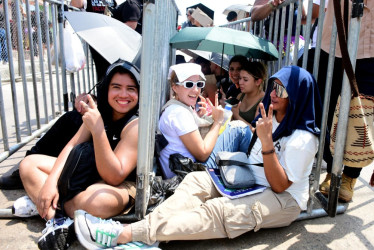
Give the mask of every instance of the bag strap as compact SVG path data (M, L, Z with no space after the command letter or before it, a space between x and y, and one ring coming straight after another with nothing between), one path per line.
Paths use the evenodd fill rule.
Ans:
M318 25L318 22L319 18L316 18L312 26L310 33L310 39L313 40L313 35Z
M343 68L344 68L348 77L351 87L351 91L353 92L353 96L356 97L359 95L359 92L355 75L349 55L347 47L347 33L344 29L348 30L348 17L347 13L345 16L346 22L345 27L344 27L342 15L341 11L341 7L340 0L333 0L334 7L334 11L335 15L339 41L339 43L342 55ZM349 8L348 7L348 0L345 0L345 9Z
M255 130L252 136L247 152L247 156L249 156L254 145L258 137L257 134L256 130Z

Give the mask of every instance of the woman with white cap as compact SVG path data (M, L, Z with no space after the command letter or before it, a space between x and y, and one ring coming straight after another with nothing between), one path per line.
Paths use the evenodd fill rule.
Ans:
M193 63L185 63L174 65L170 67L169 79L174 96L164 107L159 122L159 129L168 141L168 145L160 152L160 160L164 178L172 178L175 174L169 169L169 159L170 155L177 153L190 158L194 161L205 161L212 151L217 139L219 130L223 120L223 109L217 106L217 100L215 106L207 99L212 109L212 113L213 123L209 131L203 139L198 129L199 117L205 115L207 103L203 101L198 103L202 106L198 112L192 109L195 105L199 97L204 100L200 94L205 85L205 77L201 70L201 66Z

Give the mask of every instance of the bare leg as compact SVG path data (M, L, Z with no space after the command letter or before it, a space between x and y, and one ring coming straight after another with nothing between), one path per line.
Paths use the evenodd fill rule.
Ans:
M108 185L103 182L99 182L90 186L84 191L75 196L74 198L65 203L64 209L68 216L72 218L74 217L74 210L82 209L95 216L102 218L108 218L120 214L125 208L129 201L129 194L128 190L124 185L116 186L116 187Z
M49 174L52 169L56 159L55 157L45 156L47 155L33 154L35 155L30 155L24 158L21 162L19 166L20 171L20 175L25 189L28 195L36 205L39 193L45 182ZM51 208L47 215L46 219L49 219L53 217L56 211L51 207Z

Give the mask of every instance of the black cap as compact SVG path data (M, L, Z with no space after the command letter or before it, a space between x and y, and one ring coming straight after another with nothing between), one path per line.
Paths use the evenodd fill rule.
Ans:
M136 81L136 83L139 87L140 85L140 72L138 68L133 64L129 62L125 61L121 59L118 59L117 61L110 65L106 72L106 76L108 76L115 68L120 67L124 68L126 70L133 76Z
M237 18L237 13L234 11L230 11L227 16L227 21L230 21L236 18Z

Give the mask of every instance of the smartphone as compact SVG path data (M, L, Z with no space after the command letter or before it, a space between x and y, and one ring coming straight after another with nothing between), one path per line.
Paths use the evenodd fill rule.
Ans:
M234 98L230 98L226 100L225 99L225 103L227 103L233 106L238 104L240 101L238 99Z
M199 96L198 98L195 105L195 111L198 112L200 111L200 106L199 101L200 103L201 99Z

